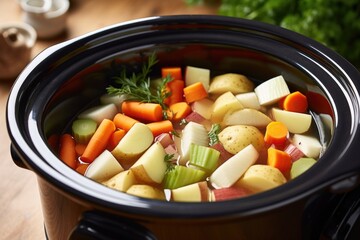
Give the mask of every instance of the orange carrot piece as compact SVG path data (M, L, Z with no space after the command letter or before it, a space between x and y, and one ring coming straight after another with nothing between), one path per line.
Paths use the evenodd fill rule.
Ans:
M164 121L154 122L147 124L147 125L150 129L152 131L154 138L162 133L168 133L174 130L172 123L170 120L162 120Z
M182 102L184 99L184 92L185 82L182 80L173 80L167 83L167 91L168 91L172 94L164 100L165 104L170 105L178 102Z
M276 145L280 145L285 143L287 139L288 133L289 133L287 128L283 123L275 121L271 122L267 125L264 138L265 142L269 145L273 144Z
M197 82L197 83L192 84L184 88L184 94L186 101L186 102L191 103L205 98L209 95L208 94L205 88L201 82Z
M117 128L125 130L126 132L130 130L130 129L135 123L139 122L139 121L135 119L125 115L121 113L117 113L119 114L116 114L113 120L114 123L116 127Z
M89 163L93 162L96 157L97 157L105 150L109 140L112 134L115 130L116 128L114 122L108 119L104 119L100 124L91 138L84 152L80 158L83 161Z
M169 75L171 76L173 80L182 80L182 72L180 67L165 67L161 69L162 77L163 78L167 77L167 75Z
M291 156L287 153L283 151L273 148L269 148L268 151L268 165L276 168L280 170L284 174L289 172L291 168L292 164Z
M49 139L47 140L49 145L50 149L57 153L58 153L59 139L60 138L58 134L53 134L47 138Z
M84 152L86 148L87 144L81 144L79 143L75 145L75 150L77 154L77 156L81 156Z
M171 104L167 110L167 115L170 120L178 121L184 118L191 113L192 110L190 106L187 102L178 102L178 103Z
M71 135L69 134L63 134L60 138L59 157L63 162L73 169L77 168L76 167L77 161L77 157L75 149L75 141Z
M76 172L81 173L79 174L85 175L85 173L89 165L90 164L86 164L82 163L83 164L79 164L76 168L76 170L75 168Z
M138 120L150 121L152 122L161 121L163 118L162 108L160 104L152 103L146 103L134 101L127 101L122 103L122 110L123 114L124 114Z
M110 152L111 151L117 146L121 139L125 136L126 132L126 131L122 129L119 129L114 132L113 133L110 138L108 143L107 148Z
M282 102L282 106L281 106L284 110L289 111L295 112L304 113L306 112L308 108L308 104L307 97L300 92L298 91L291 93L284 98Z

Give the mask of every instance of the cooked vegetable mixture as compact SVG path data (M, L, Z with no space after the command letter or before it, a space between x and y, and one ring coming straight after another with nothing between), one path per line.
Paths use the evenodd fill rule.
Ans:
M312 127L314 119L309 112L308 94L297 91L291 92L283 76L276 76L256 85L245 76L237 73L227 73L212 77L211 70L189 65L184 69L176 67L162 67L159 79L150 79L149 74L157 61L154 53L139 73L127 73L125 69L107 89L107 93L99 98L100 105L86 110L78 115L70 130L59 137L58 150L59 158L66 164L81 174L110 188L140 197L172 201L195 202L230 200L265 191L281 185L299 176L313 165L322 154L323 147ZM48 142L55 142L52 135Z

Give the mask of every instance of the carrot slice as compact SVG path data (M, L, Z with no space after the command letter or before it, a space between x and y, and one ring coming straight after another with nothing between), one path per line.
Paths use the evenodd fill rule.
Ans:
M269 148L268 151L268 165L274 167L275 167L280 170L284 174L289 172L291 168L292 163L291 156L287 153L283 151L273 148Z
M84 152L86 148L87 144L78 144L80 143L76 144L75 149L75 150L77 154L77 156L81 156Z
M150 129L153 134L154 138L155 137L163 133L168 133L174 130L171 120L162 120L164 121L154 122L147 124L147 125Z
M60 138L59 157L63 162L73 169L77 168L76 167L77 161L77 157L75 149L75 145L76 145L75 141L71 135L69 134L63 134Z
M94 134L91 138L84 152L80 158L83 161L89 163L93 162L96 157L97 157L105 150L109 140L116 128L114 122L110 120L106 119L104 119L96 130Z
M76 169L76 172L81 173L79 174L85 175L85 173L89 165L90 164L80 164L76 167L75 171Z
M187 102L179 102L171 105L169 107L167 111L167 115L170 120L178 121L184 118L191 113L192 110L190 106Z
M180 67L165 67L161 69L162 78L164 78L168 76L169 74L173 80L182 80L182 72Z
M127 101L122 103L122 113L133 118L141 121L142 120L154 122L159 121L161 121L163 117L162 108L160 104L152 103L146 103L134 101Z
M273 144L276 145L280 145L285 143L287 139L288 133L289 133L287 128L283 123L275 121L271 122L267 125L264 138L265 142L269 145Z
M135 119L125 115L121 113L117 113L119 114L116 114L113 120L114 123L116 127L117 128L125 130L126 132L130 130L130 129L135 123L139 122L139 121Z
M201 82L197 82L197 83L192 84L184 88L184 94L186 101L186 102L191 103L205 98L209 95L208 94L204 86Z
M167 83L167 91L169 91L171 93L169 97L167 97L164 101L165 104L170 105L178 102L182 102L184 99L184 90L185 82L182 80L173 80Z
M125 136L126 132L126 131L122 129L119 129L114 132L113 133L110 138L108 143L107 148L110 152L111 151L117 146L121 139Z
M281 105L280 107L285 110L295 112L304 113L306 112L308 108L308 104L307 97L300 92L298 91L291 93L284 98L280 103L282 103L282 107Z

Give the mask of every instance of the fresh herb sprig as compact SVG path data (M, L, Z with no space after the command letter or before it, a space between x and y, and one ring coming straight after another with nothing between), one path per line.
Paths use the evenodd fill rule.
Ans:
M208 133L209 138L210 142L209 140L209 145L212 146L219 142L218 134L220 133L221 129L220 124L213 124L211 127L210 131Z
M142 67L141 71L137 73L133 73L129 75L124 67L121 71L120 76L114 77L114 83L118 85L118 87L110 86L106 88L108 94L121 95L126 96L125 100L129 100L145 102L157 103L161 105L163 109L167 108L164 101L171 93L166 90L166 84L173 79L169 75L163 78L161 82L157 87L155 92L151 92L151 86L149 74L154 66L158 61L154 52L153 54L149 56L148 60Z
M166 154L164 158L164 160L167 166L167 168L166 172L172 171L175 167L175 166L173 162L174 154Z

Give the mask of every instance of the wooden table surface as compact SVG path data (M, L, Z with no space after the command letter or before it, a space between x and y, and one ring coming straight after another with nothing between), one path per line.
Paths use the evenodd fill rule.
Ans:
M13 162L9 152L10 141L7 133L5 121L5 111L7 98L13 81L4 82L0 81L0 181L0 239L10 239L14 240L19 239L45 239L41 206L37 184L36 175L31 171L17 167ZM108 25L139 18L151 16L183 14L216 14L216 6L187 6L183 0L170 0L172 1L151 0L72 0L67 21L67 33L61 36L51 40L38 40L32 52L33 57L47 47L70 38L78 36ZM0 24L11 22L21 22L22 12L17 0L0 0Z

